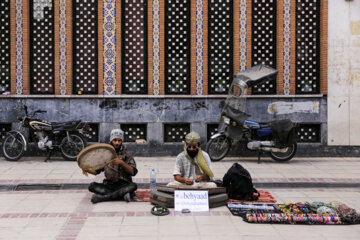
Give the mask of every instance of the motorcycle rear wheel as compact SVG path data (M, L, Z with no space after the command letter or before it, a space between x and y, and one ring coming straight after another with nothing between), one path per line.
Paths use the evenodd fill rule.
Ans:
M285 153L277 152L269 152L271 158L276 161L283 162L291 160L293 158L297 151L297 144L296 142L289 146L287 151Z
M219 161L223 159L227 154L230 149L231 144L229 139L226 137L222 135L212 139L208 142L206 148L206 152L208 153L211 160L212 161Z
M14 134L9 134L5 139L2 144L2 153L6 160L11 161L16 161L20 159L23 155L24 153L25 143L21 135L17 134L13 135Z
M82 150L87 146L87 143L85 139L81 134L77 133L70 133L70 137L71 139L72 140L68 141L68 137L66 135L62 140L60 146L60 150L62 155L65 160L74 161L76 161L77 157L77 156L80 152Z

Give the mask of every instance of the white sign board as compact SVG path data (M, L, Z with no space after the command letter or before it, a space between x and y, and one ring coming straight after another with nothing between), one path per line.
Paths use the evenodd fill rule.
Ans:
M187 190L189 191L182 190L180 191L175 191L174 195L175 207L175 211L180 211L183 209L188 209L193 212L208 211L209 211L209 206L208 191L195 191Z

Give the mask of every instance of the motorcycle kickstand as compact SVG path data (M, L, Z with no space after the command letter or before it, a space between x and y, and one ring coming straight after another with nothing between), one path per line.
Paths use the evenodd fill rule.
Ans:
M256 163L260 164L260 160L262 153L262 151L258 151L258 162Z
M45 162L49 161L51 156L52 152L53 151L49 150L45 160L44 162Z

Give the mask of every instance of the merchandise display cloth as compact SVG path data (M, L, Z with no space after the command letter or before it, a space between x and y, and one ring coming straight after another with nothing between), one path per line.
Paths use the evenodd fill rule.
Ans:
M246 222L253 223L269 223L292 224L321 224L330 225L353 224L360 224L360 215L355 209L351 208L344 204L339 202L331 202L327 204L320 202L315 202L311 203L307 202L303 203L300 202L296 203L274 204L262 204L236 203L228 202L227 207L233 215L242 217Z
M275 203L277 202L273 196L268 192L260 189L260 190L257 191L261 194L257 200L249 201L239 200L233 199L229 199L228 202L237 203L248 202L257 203L261 202L262 203Z
M140 189L136 190L136 194L132 200L132 201L137 202L150 202L150 190L144 189Z

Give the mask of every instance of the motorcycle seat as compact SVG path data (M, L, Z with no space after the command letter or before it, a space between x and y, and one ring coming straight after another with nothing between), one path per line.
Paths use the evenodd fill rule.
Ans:
M260 128L263 129L269 128L270 130L270 124L268 123L262 123L264 124L260 124Z
M52 123L52 129L55 130L71 130L75 129L77 125L82 121L80 120L75 120L77 121L72 121L57 123Z

